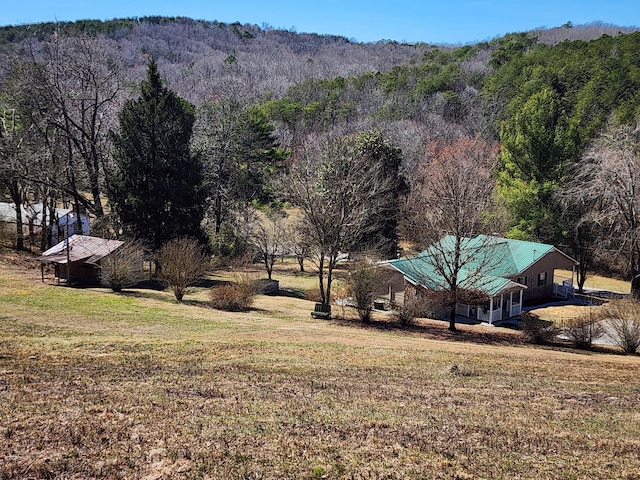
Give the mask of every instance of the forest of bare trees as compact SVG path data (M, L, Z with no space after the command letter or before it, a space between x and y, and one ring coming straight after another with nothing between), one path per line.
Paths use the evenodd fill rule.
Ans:
M417 244L456 232L450 223L461 213L445 211L447 198L485 210L465 216L466 220L490 221L494 233L570 246L586 265L598 265L593 240L607 234L607 249L620 274L637 277L637 238L620 231L624 221L612 219L612 209L623 211L618 199L594 201L584 197L596 180L610 183L611 170L619 167L603 161L624 144L616 139L640 118L637 51L640 35L632 29L602 24L570 25L509 35L473 45L443 46L385 41L361 45L344 37L297 33L273 28L176 18L151 17L138 19L0 28L0 114L2 121L0 183L4 200L19 205L39 203L52 217L55 206L65 205L92 216L105 232L125 232L117 214L120 207L105 195L105 180L115 164L114 136L123 107L136 99L150 63L156 66L163 85L193 109L195 124L189 141L194 160L202 167L202 190L206 196L204 230L217 254L237 255L262 245L268 271L274 253L260 239L241 228L250 209L296 207L303 213L296 233L287 235L288 250L300 256L317 254L320 284L329 277L341 251L357 249L376 228L388 239L385 256L393 255L398 236ZM419 206L428 225L412 229L410 212ZM17 218L17 248L25 248L21 218ZM463 235L485 231L488 225L472 224ZM368 152L357 146L363 135L369 135ZM483 164L467 164L480 149ZM321 287L324 302L330 295L330 281ZM43 229L39 247L48 247L47 229ZM329 225L338 231L323 231L327 219L339 215ZM381 173L392 165L398 180ZM468 178L446 177L464 171ZM637 149L627 153L637 161Z

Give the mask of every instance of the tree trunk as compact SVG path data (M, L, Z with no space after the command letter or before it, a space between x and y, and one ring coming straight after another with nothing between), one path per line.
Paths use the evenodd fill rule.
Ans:
M321 300L322 304L327 304L325 293L324 282L324 252L319 253L321 254L318 266L318 273L319 285Z
M12 180L9 188L11 197L14 203L16 211L16 249L21 251L25 249L24 242L23 224L22 213L22 198L20 188L16 180Z
M579 262L575 270L576 274L576 280L578 287L578 293L584 293L584 285L586 281L589 269L592 262L593 255L593 251L590 247L583 245L583 243L578 242L572 249L575 258Z
M587 265L583 266L582 264L579 264L577 270L577 276L578 292L580 293L584 293L584 285L586 281L587 277Z
M636 302L640 302L640 272L634 268L632 272L631 289L631 294L633 298Z
M94 213L98 219L104 216L104 211L100 196L100 188L97 184L91 186L91 190L93 199ZM94 180L97 181L97 178Z
M327 271L327 280L326 297L325 304L328 305L330 304L330 300L332 279L333 268L334 268L336 263L335 256L331 256L329 260Z
M449 318L449 327L448 329L453 332L457 331L456 324L456 310L455 305L454 303L450 311Z
M40 249L43 251L47 250L50 246L53 223L53 215L50 207L48 198L45 196L42 203L43 212L46 212L46 223L43 223L41 231L40 240ZM45 215L43 213L43 218Z
M450 282L451 289L450 292L450 298L451 308L449 320L449 330L453 332L457 331L456 326L456 314L457 294L458 284L457 277L461 267L460 263L462 236L456 233L455 239L454 262L452 265L452 276Z
M81 214L80 206L79 202L74 205L74 211L76 216L76 220L75 222L72 230L74 234L82 235L83 233Z
M265 254L264 258L264 262L265 266L267 272L268 280L272 280L272 277L273 263L271 262L268 254Z
M215 202L214 216L215 218L215 233L218 234L220 233L222 221L222 201L221 196L219 193L216 195Z

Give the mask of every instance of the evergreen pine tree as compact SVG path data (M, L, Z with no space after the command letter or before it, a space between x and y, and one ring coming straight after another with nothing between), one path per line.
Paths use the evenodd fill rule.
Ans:
M143 241L154 251L171 239L184 236L203 238L201 223L204 212L204 190L202 186L203 170L200 159L190 152L189 145L195 118L193 106L163 85L155 60L150 60L148 67L147 78L140 84L140 98L127 102L119 115L119 131L112 133L115 164L108 174L108 189L110 201L126 232Z

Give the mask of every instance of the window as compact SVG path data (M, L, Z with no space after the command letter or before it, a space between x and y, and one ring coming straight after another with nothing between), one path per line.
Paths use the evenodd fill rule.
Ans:
M538 276L538 286L543 286L547 284L547 273L545 272L541 272Z
M517 277L517 283L521 284L526 286L528 278L525 276L523 277Z

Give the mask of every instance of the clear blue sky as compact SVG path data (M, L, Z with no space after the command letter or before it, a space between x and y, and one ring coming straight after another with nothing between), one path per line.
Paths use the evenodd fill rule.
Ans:
M23 0L7 1L0 8L0 26L55 21L71 21L81 19L96 19L105 20L124 17L137 17L153 15L190 17L195 19L216 20L227 23L237 21L261 26L265 22L276 28L293 28L299 32L340 35L366 42L388 39L399 41L460 44L486 40L512 32L526 31L539 27L555 27L570 21L576 25L598 21L623 26L640 26L640 0L437 0L281 0L92 0Z

